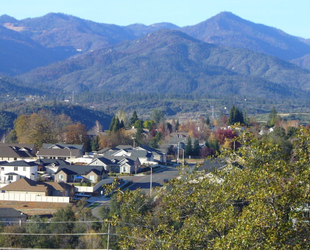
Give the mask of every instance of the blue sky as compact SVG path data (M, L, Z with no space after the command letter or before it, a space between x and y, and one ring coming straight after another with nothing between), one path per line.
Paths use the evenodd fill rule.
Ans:
M59 12L72 15L97 22L121 25L127 25L135 23L142 23L147 25L159 22L170 22L180 26L192 25L203 21L223 11L230 11L244 19L257 23L259 23L278 28L289 34L306 38L310 38L310 17L309 13L310 7L310 0L304 0L211 0L126 0L0 0L0 15L7 14L18 19L22 19L30 17L39 17L51 12Z

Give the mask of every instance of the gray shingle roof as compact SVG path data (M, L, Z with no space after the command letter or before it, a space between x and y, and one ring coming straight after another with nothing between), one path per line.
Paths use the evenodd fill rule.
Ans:
M61 143L53 144L48 144L44 143L41 148L42 149L50 149L54 147L57 147L61 149L66 148L75 149L84 150L84 148L83 144L59 144Z
M0 157L18 158L31 158L35 157L34 153L33 155L31 149L23 147L17 146L11 146L1 145L0 148Z
M27 162L23 160L18 161L8 162L7 162L3 164L0 165L3 166L17 166L28 167L37 166L37 163L33 162Z
M58 172L63 171L68 174L73 175L86 175L90 172L93 171L96 173L100 173L106 172L103 167L104 166L92 166L86 165L88 166L82 165L66 165L68 166L63 166L59 168L57 172L54 174L60 173Z
M37 182L30 179L26 177L24 177L0 189L0 190L11 191L21 191L25 192L28 191L41 192L45 192L48 190L55 191L53 190L58 190L62 191L66 189L70 189L72 186L68 184L64 183L50 182Z
M41 148L37 154L37 155L42 157L47 156L53 156L70 157L78 157L81 155L81 151L78 149L70 149L70 150L66 148L59 149Z
M12 208L0 208L0 217L1 219L6 218L16 218L25 217L27 216L20 211L16 210Z

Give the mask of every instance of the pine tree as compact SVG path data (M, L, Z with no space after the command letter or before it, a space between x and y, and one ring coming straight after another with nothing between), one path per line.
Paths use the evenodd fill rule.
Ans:
M135 124L135 122L139 119L137 115L136 111L133 111L132 117L130 118L129 123L131 125Z
M193 148L192 152L193 156L199 156L200 148L198 139L195 139L194 142Z
M271 127L275 126L276 122L280 121L279 120L279 117L277 113L276 109L273 105L273 107L269 115L269 121L267 123L268 126Z
M185 150L185 154L187 157L191 155L192 155L193 151L192 146L192 142L191 137L188 137L187 144Z
M238 108L233 105L232 109L231 107L228 123L230 125L232 125L236 123L244 124L244 122L243 113L238 109L240 108Z

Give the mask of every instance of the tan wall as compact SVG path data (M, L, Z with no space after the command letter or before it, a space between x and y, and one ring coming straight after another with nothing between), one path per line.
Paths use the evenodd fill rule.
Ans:
M56 175L55 176L55 181L58 182L68 182L67 178L67 174L62 171L61 171ZM61 180L59 179L59 175L63 175L63 179Z

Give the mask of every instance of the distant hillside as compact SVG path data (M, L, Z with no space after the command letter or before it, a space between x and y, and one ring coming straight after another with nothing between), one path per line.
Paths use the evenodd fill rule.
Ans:
M80 122L86 125L87 128L90 129L94 126L97 120L103 127L103 129L108 129L112 118L111 116L103 112L94 110L79 106L61 103L14 103L4 110L16 115L16 117L23 114L30 114L39 112L41 110L47 110L51 111L54 115L64 114L70 117L73 122Z
M46 49L39 44L35 42L31 39L23 35L18 32L8 29L0 25L0 74L13 75L24 73L32 69L50 64L53 62L67 58L68 58L68 55L62 53L60 54L55 51L50 50Z
M162 29L173 30L177 30L181 28L171 23L168 23L164 22L162 23L158 23L146 26L147 25L141 24L134 24L126 26L126 29L128 29L133 33L136 38L144 36L148 34L156 31Z
M292 60L291 62L297 65L302 68L310 70L310 54L308 54L300 58Z
M245 48L250 50L275 56L287 60L295 59L310 53L310 46L299 40L299 38L289 35L278 29L266 26L267 25L258 24L245 20L229 12L223 12L207 20L196 25L184 27L181 30L191 36L206 42L230 47L241 48Z
M126 40L133 40L139 37L160 29L178 29L179 27L170 23L160 23L147 26L142 24L135 24L127 26L121 26L110 24L97 23L69 15L58 13L51 13L42 17L34 18L29 18L19 21L6 15L0 16L0 23L6 27L20 32L28 36L45 47L49 48L53 48L73 50L77 50L85 52L110 46Z
M135 37L123 27L111 24L102 24L86 20L73 16L57 13L51 13L41 17L24 19L19 21L2 23L5 26L12 29L17 30L23 34L28 36L45 47L62 49L87 51L109 46L125 40L131 40Z
M98 23L69 15L58 13L51 13L41 17L18 20L7 15L0 16L0 23L1 27L0 34L6 33L6 37L0 37L0 56L5 59L0 64L0 72L9 75L14 75L24 73L35 68L47 65L53 62L66 59L73 55L84 53L100 49L107 48L126 41L132 41L151 33L162 29L175 30L180 30L197 39L210 43L227 47L238 48L244 48L256 52L268 54L286 60L291 60L300 58L310 53L310 47L309 40L292 36L287 34L280 30L270 27L245 20L229 12L223 12L207 20L196 25L181 28L173 24L163 22L150 25L138 24L134 24L126 26ZM297 62L298 66L304 64ZM8 37L16 37L12 39Z
M161 30L131 42L124 42L107 49L97 50L63 62L56 63L48 67L37 69L20 77L32 87L36 83L40 83L46 86L62 89L70 92L93 91L122 91L152 93L210 93L226 95L231 94L267 97L271 98L303 95L302 89L308 89L310 85L310 76L308 71L301 69L294 65L273 57L241 49L232 49L220 47L197 40L179 31Z
M2 101L4 101L3 97L6 96L18 97L22 96L31 95L43 95L44 93L44 91L36 89L34 89L30 87L22 86L25 84L24 83L16 79L5 76L0 76L0 96L2 97Z

